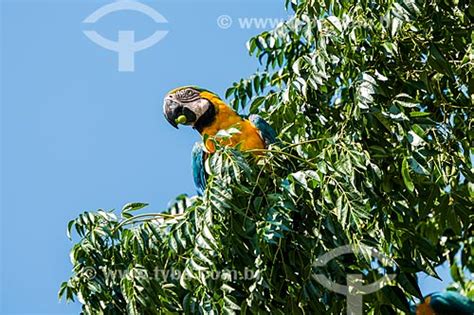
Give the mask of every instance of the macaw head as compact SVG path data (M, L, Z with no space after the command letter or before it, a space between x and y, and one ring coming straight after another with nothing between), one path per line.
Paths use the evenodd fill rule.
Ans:
M211 99L218 98L218 96L211 92L194 86L186 86L172 90L165 96L163 108L164 114L169 123L177 129L179 124L188 125L200 130L200 126L204 126L213 121L216 115L216 109Z

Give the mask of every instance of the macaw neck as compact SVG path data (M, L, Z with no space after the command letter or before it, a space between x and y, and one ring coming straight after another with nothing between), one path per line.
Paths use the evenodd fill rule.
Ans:
M265 146L264 142L255 126L249 121L244 119L240 116L230 107L217 97L211 93L206 92L202 92L200 96L207 98L214 106L215 114L213 119L208 123L202 126L198 130L203 137L206 135L212 138L221 130L226 130L232 127L239 129L239 133L234 134L229 138L217 139L221 145L236 147L238 144L241 150L259 149L263 149ZM212 139L208 139L204 144L207 152L211 153L215 152L215 145Z
M214 106L214 118L207 124L197 129L203 137L205 135L211 136L215 136L220 130L225 130L230 128L243 120L236 112L219 98L212 94L207 92L202 92L201 95L209 100Z

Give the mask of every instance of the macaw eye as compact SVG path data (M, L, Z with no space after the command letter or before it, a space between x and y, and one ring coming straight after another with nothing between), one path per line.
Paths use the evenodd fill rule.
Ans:
M188 99L193 99L197 97L198 97L198 93L195 91L190 89L186 91L185 96Z
M195 99L198 95L195 90L190 89L186 89L177 92L177 97L183 101L190 101Z

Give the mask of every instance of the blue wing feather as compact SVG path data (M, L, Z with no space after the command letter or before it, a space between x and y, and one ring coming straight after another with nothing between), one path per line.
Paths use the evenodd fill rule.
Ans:
M447 314L466 315L470 315L474 314L474 302L468 298L456 292L450 291L443 292L436 292L431 295L430 307L434 310L436 314Z
M264 141L266 146L276 142L277 140L277 135L275 131L261 116L253 114L248 117L248 118L259 130L261 136Z
M193 146L192 153L192 166L194 182L198 195L202 196L206 186L206 178L204 162L206 157L206 154L203 149L203 144L198 142Z
M202 196L204 192L206 185L207 180L206 179L205 166L204 164L207 157L207 153L205 152L202 143L197 142L193 147L192 152L192 166L194 182L198 195ZM277 135L273 128L267 123L264 119L257 115L250 115L248 118L257 128L259 131L261 136L265 143L266 147L271 144L276 142Z

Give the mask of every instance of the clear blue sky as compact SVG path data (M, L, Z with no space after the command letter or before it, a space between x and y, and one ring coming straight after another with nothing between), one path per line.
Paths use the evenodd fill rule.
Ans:
M283 10L283 1L268 0L214 1L168 0L144 1L164 16L170 23L157 25L147 16L137 12L118 12L108 15L92 26L80 23L99 7L114 1L73 0L1 0L1 201L0 314L78 314L79 306L57 301L58 285L69 277L71 270L68 254L71 244L65 234L67 222L86 210L119 208L129 201L150 202L152 211L161 211L178 193L194 193L190 168L190 150L198 136L191 129L181 128L179 133L164 120L161 107L164 93L179 85L196 84L222 94L234 81L252 74L259 64L246 53L245 42L249 37L262 31L254 27L247 29L240 27L238 17L286 18L288 14ZM135 73L117 72L117 54L97 46L81 32L87 29L94 29L106 38L116 40L118 30L135 30L137 39L148 37L157 29L170 31L157 45L136 54ZM228 29L220 29L215 20L222 15L229 15L235 23ZM424 279L423 290L426 294L443 285Z

